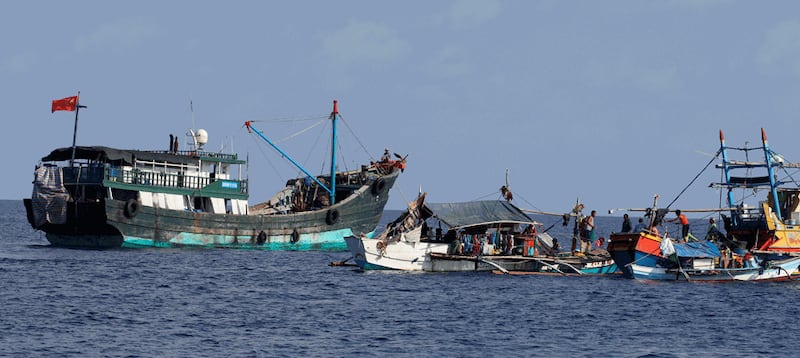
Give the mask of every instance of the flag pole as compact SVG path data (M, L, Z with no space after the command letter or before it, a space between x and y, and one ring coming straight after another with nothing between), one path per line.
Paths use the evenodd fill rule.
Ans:
M78 121L79 108L88 108L85 106L80 106L80 91L78 91L77 96L75 112L76 113L75 117L73 135L72 150L72 154L70 162L70 167L74 166L74 164L76 153L76 137Z
M80 107L80 91L78 91L76 105L76 113L75 117L73 135L72 150L72 154L70 162L70 167L73 167L74 165L75 158L76 154L76 136L78 120L78 115Z

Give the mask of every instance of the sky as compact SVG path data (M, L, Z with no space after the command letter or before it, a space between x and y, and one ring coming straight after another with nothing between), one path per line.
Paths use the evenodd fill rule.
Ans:
M340 1L234 1L230 2L146 1L125 2L93 1L14 1L0 15L0 99L5 119L0 141L6 160L0 199L30 198L34 166L54 148L72 145L74 112L50 112L50 101L80 93L83 108L79 113L77 144L137 149L167 149L170 134L178 135L184 146L189 127L208 130L210 150L230 149L249 159L250 202L265 201L299 172L242 126L247 119L313 172L323 173L326 150L330 121L307 129L330 112L335 99L344 122L339 125L340 165L353 169L381 155L385 147L407 157L408 165L391 192L387 209L401 209L422 189L434 203L500 198L498 188L508 180L518 207L549 212L567 212L578 201L604 214L611 209L649 207L657 193L663 205L675 200L672 208L718 208L720 193L707 185L720 179L719 171L707 165L719 147L719 130L724 131L728 146L760 146L760 127L765 129L771 147L791 161L800 161L797 132L800 109L800 2L788 1L663 0L659 1L538 1L534 0Z

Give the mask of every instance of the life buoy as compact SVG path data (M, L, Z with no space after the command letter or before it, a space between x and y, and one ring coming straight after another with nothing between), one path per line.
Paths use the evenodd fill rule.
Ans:
M129 199L126 203L124 209L124 214L127 218L131 218L131 219L135 217L140 209L140 205L137 199Z
M294 229L291 234L290 237L290 242L292 243L296 243L299 241L300 237L300 235L297 229Z
M373 182L371 189L372 194L376 196L380 194L381 194L385 187L385 182L383 178L379 178Z
M267 236L265 232L261 230L256 239L256 243L259 245L263 245L266 241Z
M339 218L339 213L337 209L329 209L326 215L326 222L328 225L332 225L338 222Z

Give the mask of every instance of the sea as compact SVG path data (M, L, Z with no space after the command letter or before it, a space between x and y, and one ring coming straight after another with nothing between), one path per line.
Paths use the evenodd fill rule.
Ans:
M43 234L33 230L27 222L22 200L0 200L0 356L9 357L565 357L703 357L800 356L797 332L799 283L733 283L641 282L616 275L594 276L507 275L488 273L415 273L384 271L361 272L352 266L330 266L332 262L349 259L349 252L250 251L225 249L139 249L81 250L50 247ZM572 228L562 226L558 217L538 218L555 238L568 246ZM609 233L622 225L620 217L597 218L598 231ZM400 211L385 211L382 223L395 219ZM693 223L693 232L704 231L703 222Z

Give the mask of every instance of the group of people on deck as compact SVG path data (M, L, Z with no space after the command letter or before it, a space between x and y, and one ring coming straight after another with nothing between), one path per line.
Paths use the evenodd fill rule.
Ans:
M592 246L602 247L603 243L603 239L597 237L595 220L596 216L596 210L592 210L589 216L583 217L582 215L579 220L580 240L580 253L588 253L592 250Z
M654 226L647 227L644 222L644 218L639 218L636 226L632 230L629 215L624 213L622 227L620 232L625 233L638 233L644 230L647 230L656 235L660 235L658 229ZM674 222L681 225L681 233L680 240L688 243L690 234L690 224L688 218L679 210L675 210L675 218L667 219L664 221L669 222ZM709 225L707 229L705 239L708 240L713 241L719 238L721 233L719 232L714 219L713 217L709 219Z

